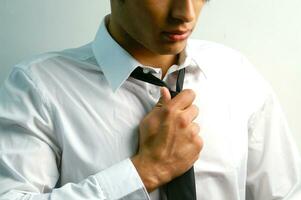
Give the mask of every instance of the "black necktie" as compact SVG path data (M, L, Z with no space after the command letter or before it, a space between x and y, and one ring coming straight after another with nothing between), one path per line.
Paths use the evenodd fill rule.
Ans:
M194 171L193 167L190 169L182 175L174 179L166 185L166 193L168 200L196 200L196 195L195 182ZM176 91L172 91L167 85L167 84L160 79L154 76L150 73L146 73L144 72L142 67L137 67L131 74L130 76L136 79L153 84L159 86L167 87L169 89L172 98L176 96L183 88L183 84L185 75L185 68L179 70L177 80L176 87Z

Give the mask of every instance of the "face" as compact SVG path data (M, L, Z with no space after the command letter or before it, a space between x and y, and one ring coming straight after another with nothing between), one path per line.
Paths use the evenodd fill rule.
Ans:
M109 29L113 37L126 49L131 52L135 51L146 54L150 52L154 54L166 55L171 54L175 55L182 51L185 47L188 38L191 34L196 24L200 11L204 4L204 0L111 0L112 13L110 18Z

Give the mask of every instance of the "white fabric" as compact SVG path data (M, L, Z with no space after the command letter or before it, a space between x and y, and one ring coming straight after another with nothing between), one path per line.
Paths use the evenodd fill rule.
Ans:
M137 128L142 118L152 109L159 97L158 87L128 77L132 70L141 64L134 59L113 40L102 23L94 41L82 47L61 52L46 53L26 61L14 67L9 77L0 91L0 199L30 199L34 200L51 199L55 200L120 199L128 200L159 199L158 189L149 197L138 174L129 158L137 152L138 136ZM164 79L171 87L175 88L176 72L179 68L186 67L186 74L184 88L191 88L198 94L195 103L200 109L200 115L196 120L202 128L201 135L204 141L204 146L198 161L194 164L198 200L266 200L279 199L300 200L300 161L278 102L271 88L254 69L245 58L235 51L220 45L204 41L190 40L185 51L181 55L180 64L171 67ZM161 77L161 70L145 66L157 77Z

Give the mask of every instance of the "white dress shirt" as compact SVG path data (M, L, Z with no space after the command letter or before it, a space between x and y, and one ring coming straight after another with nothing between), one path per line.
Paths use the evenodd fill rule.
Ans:
M137 152L138 142L138 133L137 128L142 118L153 108L160 96L159 87L130 78L130 73L141 64L132 57L111 38L103 21L94 41L82 47L40 55L16 65L0 91L0 199L13 200L49 200L115 200L119 199L130 200L165 199L164 192L157 190L149 195L130 159ZM300 200L300 162L297 149L292 139L278 102L269 84L259 75L245 58L236 51L214 43L196 40L190 40L185 50L181 54L179 64L171 67L163 80L174 89L178 69L186 67L186 74L184 88L191 88L198 94L194 103L200 108L200 115L196 120L202 128L201 135L204 141L204 147L199 158L194 165L196 182L197 196L199 200L269 200L279 199ZM148 66L142 66L158 77L163 79L161 69Z

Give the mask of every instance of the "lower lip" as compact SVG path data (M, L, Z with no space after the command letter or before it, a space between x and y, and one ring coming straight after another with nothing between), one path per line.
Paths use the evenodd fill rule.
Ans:
M167 32L164 32L164 36L167 37L168 40L174 42L182 41L187 39L189 37L190 33L190 31L187 31L187 32L180 34L171 33Z

